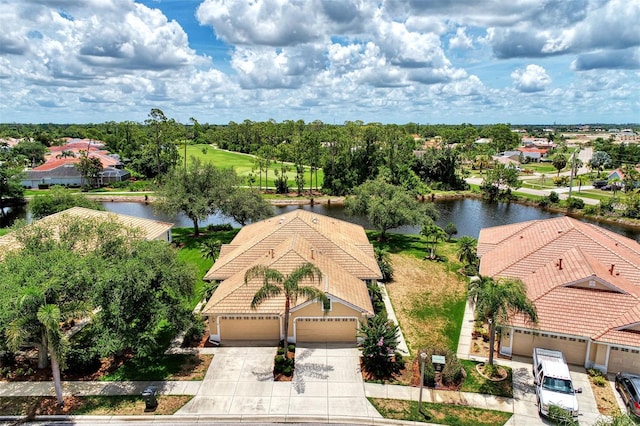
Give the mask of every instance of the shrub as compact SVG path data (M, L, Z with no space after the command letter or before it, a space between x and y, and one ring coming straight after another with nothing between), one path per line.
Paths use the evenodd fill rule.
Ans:
M204 321L199 316L192 315L190 319L190 323L187 328L185 334L183 341L183 345L188 345L192 342L200 341L203 337L205 333L206 326Z
M85 374L94 372L100 368L101 362L99 355L90 348L86 348L79 346L72 346L68 351L66 357L66 370L74 373Z
M538 201L538 205L541 207L547 207L551 205L552 203L549 196L544 196Z
M604 387L608 382L606 378L602 376L596 376L592 378L592 380L593 384L600 387Z
M584 214L589 215L594 215L598 213L598 206L592 205L586 205L583 210Z
M549 201L552 203L558 203L560 199L558 193L554 192L556 191L551 191L548 197L549 197Z
M578 425L578 423L567 410L555 405L549 405L549 420L554 424L560 426L567 426Z
M568 209L580 209L584 208L585 204L583 199L575 197L569 197L566 201L566 202Z
M283 356L285 352L284 348L280 347L278 347L277 351L277 355Z
M570 178L567 176L561 176L557 177L554 177L553 180L554 185L559 187L562 186L567 186L569 183Z
M442 371L442 378L443 384L448 385L460 383L464 377L464 369L460 361L455 356L451 359L447 359L444 367Z
M587 369L587 372L590 377L596 377L603 376L603 374L601 370L593 368L589 368L591 369Z
M223 224L210 224L206 226L207 231L212 232L230 231L234 229L230 223L225 223Z
M295 353L295 348L296 348L294 344L289 344L288 347L288 351L294 353Z
M426 386L431 387L435 387L435 370L433 365L429 360L425 362L424 369L424 380L423 384Z
M387 318L379 314L362 324L359 330L359 334L363 339L359 345L362 350L363 367L370 374L379 379L388 378L399 372L400 370L392 355L395 353L398 343L397 337L399 332L399 327Z

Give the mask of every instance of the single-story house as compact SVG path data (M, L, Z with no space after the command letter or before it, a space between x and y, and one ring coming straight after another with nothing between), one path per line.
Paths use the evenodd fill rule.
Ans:
M171 232L174 223L165 222L105 211L101 211L80 207L72 207L72 208L44 217L37 222L54 222L65 216L76 217L84 219L101 218L105 219L110 218L114 218L124 226L139 229L145 239L150 241L155 240L165 241L169 243L172 241ZM7 251L20 247L11 232L0 237L0 260Z
M480 258L480 275L497 278L502 277L520 279L525 285L528 297L535 305L539 318L537 324L533 324L520 315L513 315L507 324L501 324L500 354L531 356L534 346L562 350L568 362L599 369L605 372L628 371L640 374L640 245L635 241L592 224L588 224L569 217L551 218L481 229L478 242L478 254Z
M374 314L367 286L382 277L373 251L362 226L302 210L298 210L244 226L231 242L222 246L218 259L204 277L205 281L218 281L219 285L201 313L208 319L209 340L228 344L237 341L274 343L285 338L283 329L285 299L283 295L266 300L252 310L251 303L254 295L264 282L259 277L244 284L244 273L255 265L263 265L287 275L303 264L309 262L317 266L323 275L321 280L304 279L299 284L313 286L322 290L331 302L327 305L317 300L298 299L292 302L290 310L288 342L356 342L359 326Z
M51 157L48 161L43 164L25 172L25 177L21 182L22 186L29 188L38 188L39 185L45 185L80 186L86 182L76 165L79 161L78 157L56 158ZM131 177L129 172L124 169L122 163L118 160L109 156L93 153L89 153L90 157L95 156L100 159L103 169L97 183L99 185L116 182L125 181Z

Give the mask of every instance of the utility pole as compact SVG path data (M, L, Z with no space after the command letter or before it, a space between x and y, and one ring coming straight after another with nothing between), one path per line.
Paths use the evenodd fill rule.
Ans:
M568 197L571 198L573 181L574 176L575 162L576 153L579 149L580 148L575 148L572 155L572 161L570 177L570 181Z

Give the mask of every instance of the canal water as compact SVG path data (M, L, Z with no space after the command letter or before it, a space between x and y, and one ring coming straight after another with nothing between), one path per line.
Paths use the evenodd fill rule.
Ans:
M467 235L477 238L481 228L496 226L531 220L555 217L563 214L546 211L536 207L523 205L515 203L491 203L478 199L464 198L466 199L440 200L434 203L439 213L438 225L443 227L450 222L454 223L458 230L457 236ZM141 217L161 220L174 223L176 227L190 227L194 225L183 213L173 217L154 211L153 206L149 204L132 202L103 202L104 207L109 211ZM342 205L311 205L299 206L278 206L274 208L275 215L292 211L299 208L359 224L368 229L372 228L365 216L347 216ZM5 214L0 217L0 227L10 226L16 219L25 219L30 220L28 211L25 207L5 208ZM599 225L640 242L640 227L623 226L619 224L597 223ZM230 223L236 227L240 226L230 218L222 215L213 215L200 223L200 227L212 224ZM421 227L400 227L389 232L409 233L418 234ZM584 221L595 223L589 220Z

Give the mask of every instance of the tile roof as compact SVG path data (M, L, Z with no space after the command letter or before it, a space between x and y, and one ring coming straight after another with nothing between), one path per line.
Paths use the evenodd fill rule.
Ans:
M255 309L249 307L253 296L262 284L258 278L244 285L244 274L252 266L261 264L277 270L286 275L304 263L311 262L321 270L323 276L321 282L306 279L299 284L315 286L334 299L340 300L369 315L373 315L373 310L364 279L377 278L381 275L373 254L373 250L362 227L324 216L299 210L243 227L231 243L222 247L218 260L206 275L205 280L223 280L203 310L204 314L243 313L281 314L284 310L284 296L269 299ZM298 300L291 308L302 304L306 300Z
M69 216L83 218L108 218L113 217L123 225L132 228L136 228L140 229L144 238L148 240L154 240L165 236L167 232L171 230L173 224L171 223L148 219L116 213L96 210L79 207L74 207L40 219L38 222L48 223L53 222L64 216ZM0 253L5 253L9 250L18 248L18 244L15 239L12 232L0 237Z
M223 280L251 265L255 259L293 235L301 235L310 243L313 249L325 254L352 274L361 279L380 279L381 273L373 254L373 250L362 227L358 225L299 209L293 212L287 213L245 226L241 230L228 247L223 246L217 261L204 277L205 280Z
M525 285L528 297L535 303L539 318L538 329L552 332L589 337L594 340L640 347L640 332L630 329L640 321L640 245L635 241L592 224L588 224L569 217L552 218L482 229L478 241L478 253L481 258L480 274L486 276L516 278L521 279ZM523 316L518 315L511 318L512 325L532 328L531 324L526 324Z

